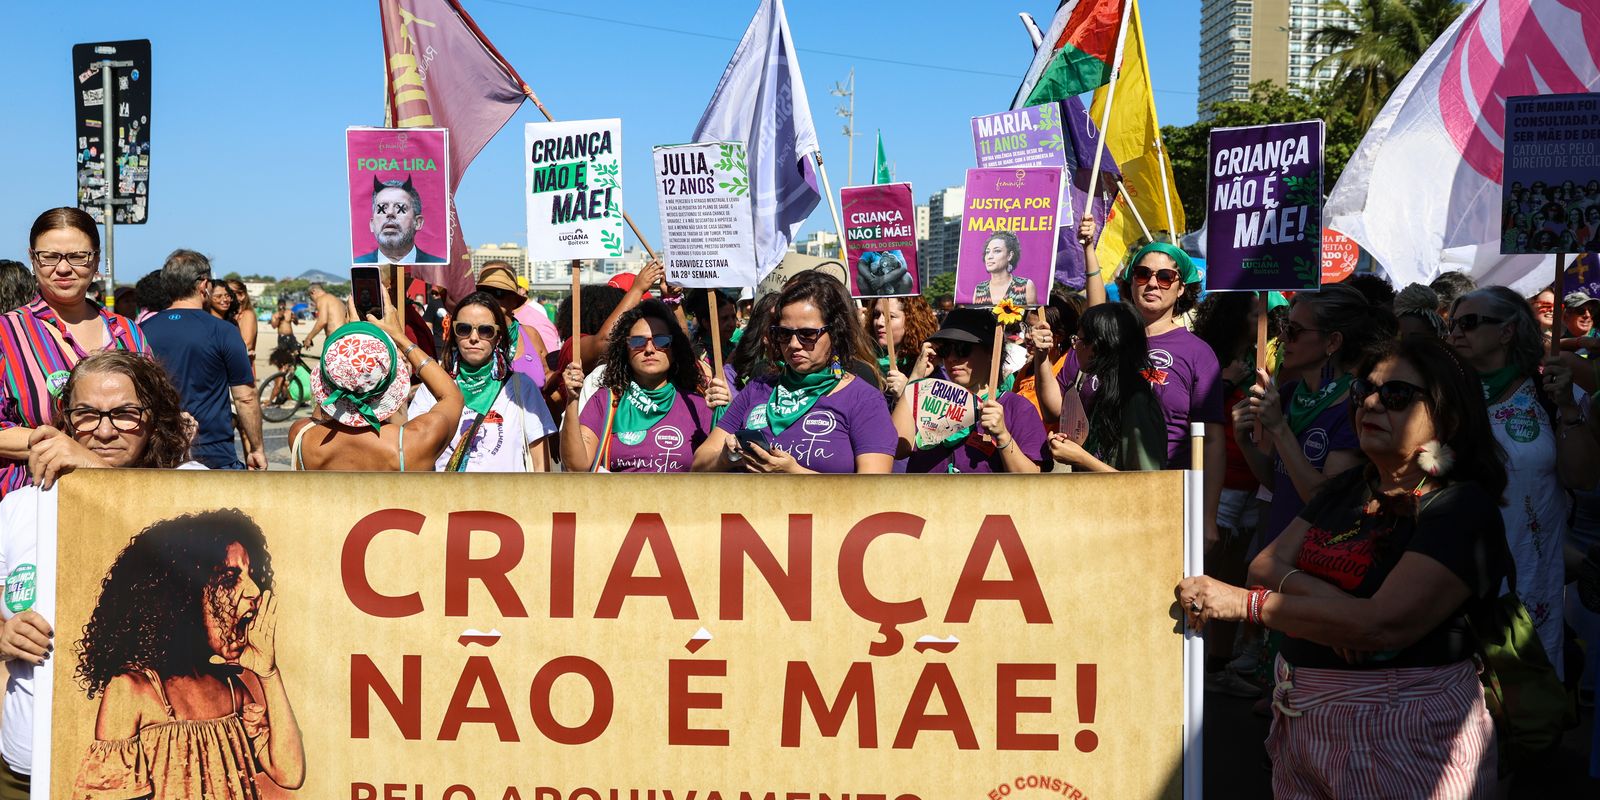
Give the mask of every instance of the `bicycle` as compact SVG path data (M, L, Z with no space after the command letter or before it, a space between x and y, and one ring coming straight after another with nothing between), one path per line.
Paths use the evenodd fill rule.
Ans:
M269 363L278 370L258 384L258 393L263 419L269 422L278 423L291 419L303 408L308 407L311 403L309 356L305 355L299 345L287 341L277 346L269 357Z

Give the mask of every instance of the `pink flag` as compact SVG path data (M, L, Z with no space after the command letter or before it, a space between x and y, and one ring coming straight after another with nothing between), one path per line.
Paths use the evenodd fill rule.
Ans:
M445 287L456 300L471 292L475 283L467 247L454 206L453 193L474 157L517 111L530 90L494 48L456 0L379 0L387 71L386 124L392 127L445 127L450 129L451 246L449 263L443 266L413 266L414 277Z
M1600 89L1600 0L1478 0L1438 39L1401 82L1369 130L1334 189L1324 212L1329 226L1347 234L1369 252L1396 285L1429 281L1447 268L1469 272L1479 283L1507 285L1528 295L1553 280L1553 256L1501 255L1501 186L1506 98L1523 95L1591 92Z

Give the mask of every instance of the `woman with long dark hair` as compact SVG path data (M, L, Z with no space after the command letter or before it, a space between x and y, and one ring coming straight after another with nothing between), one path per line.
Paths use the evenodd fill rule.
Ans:
M92 699L100 698L94 738L78 769L73 791L76 797L224 798L241 800L257 797L256 772L262 772L277 785L290 790L301 787L306 771L302 737L276 655L276 601L271 556L260 528L239 510L225 509L159 521L134 536L108 569L98 600L80 639L74 645L78 686Z
M556 425L533 376L512 368L514 340L508 327L508 318L497 298L487 292L474 292L461 299L447 327L441 363L462 393L464 406L452 440L439 453L433 465L437 471L462 472L542 472L548 470L547 438L556 434ZM409 405L409 417L418 418L438 404L434 394L425 386L419 388Z
M1479 387L1462 361L1437 339L1416 336L1382 342L1358 366L1349 392L1361 450L1370 462L1327 480L1288 528L1252 562L1248 590L1206 577L1185 578L1175 589L1178 604L1193 629L1214 621L1248 621L1286 635L1276 666L1272 729L1266 744L1273 766L1273 794L1278 797L1493 797L1497 782L1495 733L1478 676L1471 619L1495 599L1511 564L1499 507L1508 481Z
M1093 377L1097 386L1093 407L1088 416L1087 438L1081 445L1065 433L1052 434L1049 445L1054 459L1077 470L1104 472L1161 469L1165 463L1166 441L1165 423L1148 379L1149 367L1144 327L1137 315L1124 304L1106 304L1088 309L1081 318L1073 346L1086 374Z
M852 371L859 354L871 352L854 304L835 278L805 273L790 280L779 293L773 324L765 331L750 332L763 337L770 372L752 381L732 401L707 440L695 451L695 471L725 471L733 467L755 472L890 473L897 444L895 429L879 388ZM863 366L870 373L875 371L870 363Z
M563 415L561 448L568 471L643 472L688 472L693 463L696 450L709 436L713 413L701 391L704 378L690 341L671 310L660 301L647 300L621 315L612 329L603 360L600 388L586 404L569 403ZM577 397L585 380L582 368L569 364L565 373L568 396ZM720 402L726 404L725 389Z

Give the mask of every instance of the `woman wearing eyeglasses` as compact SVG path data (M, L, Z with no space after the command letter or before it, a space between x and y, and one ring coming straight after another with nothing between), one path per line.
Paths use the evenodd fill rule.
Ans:
M1595 487L1600 451L1574 396L1571 371L1558 359L1545 358L1539 328L1526 301L1506 287L1487 287L1459 297L1452 310L1449 342L1480 380L1493 435L1503 452L1509 481L1502 515L1509 544L1516 561L1516 592L1526 607L1559 674L1563 666L1563 587L1566 582L1563 547L1567 540L1570 500L1566 490L1586 490Z
M987 388L996 317L986 309L956 308L946 318L941 328L929 337L938 364L949 381L961 386L979 402L976 424L939 441L923 441L917 430L914 394L903 393L892 414L899 438L899 455L907 459L907 474L952 473L1038 473L1049 460L1045 451L1047 434L1036 409L1027 399L1013 392L1003 391L993 398Z
M538 382L526 373L512 369L512 343L504 311L495 297L485 292L475 292L462 299L447 327L442 367L451 374L466 403L454 435L435 460L436 471L465 472L542 472L548 469L546 439L556 433L556 425L541 394ZM432 409L438 402L426 386L421 387L411 401L408 414L414 419Z
M86 299L99 267L99 234L94 220L78 208L57 208L44 212L33 222L29 237L29 254L39 295L27 304L0 316L0 442L0 496L28 484L29 439L34 429L52 419L54 401L74 365L97 350L121 350L150 354L143 335L136 325Z
M736 468L759 473L890 473L898 437L880 389L850 371L857 353L870 352L858 312L832 278L805 279L803 274L785 285L779 295L772 325L763 333L769 372L746 385L732 401L708 439L695 452L694 471L725 471Z
M561 448L568 471L639 472L688 472L693 463L697 448L706 440L712 428L712 411L701 391L702 373L690 341L671 310L661 301L647 300L623 313L611 330L603 357L599 390L585 403L569 402L563 416ZM579 398L585 378L584 369L570 363L563 373L569 398ZM726 391L707 390L723 405L727 402Z
M55 529L38 527L39 490L52 488L58 478L73 471L86 468L205 469L189 459L189 439L178 393L159 364L139 354L113 351L90 354L74 367L50 422L36 427L31 434L32 446L26 465L36 484L17 489L0 501L0 576L40 575L25 568L37 564L40 535L55 535ZM45 665L53 634L52 626L31 607L38 592L49 587L8 580L8 602L0 612L5 621L0 633L0 658L9 670L3 712L0 716L0 752L5 763L0 771L0 798L28 798L33 747L33 683L35 669Z
M1019 305L1030 306L1038 305L1037 288L1033 280L1013 275L1020 260L1020 244L1015 234L1008 231L997 231L988 238L983 249L983 262L989 277L975 287L973 303L977 305L991 305L1008 298Z
M1450 348L1429 336L1384 341L1362 362L1349 392L1361 451L1371 463L1330 478L1290 526L1251 563L1248 590L1205 577L1185 578L1174 591L1192 629L1214 621L1249 621L1285 635L1272 698L1273 722L1266 746L1272 761L1275 797L1484 797L1497 795L1496 734L1479 679L1471 620L1495 599L1511 565L1499 505L1516 506L1480 391Z
M1368 346L1394 335L1395 322L1389 313L1371 305L1359 291L1336 283L1314 293L1298 293L1278 331L1282 362L1277 379L1285 382L1280 390L1264 371L1258 374L1259 381L1248 389L1248 396L1233 408L1234 437L1254 476L1273 493L1266 520L1248 550L1251 557L1281 533L1328 478L1360 464L1359 444L1347 400L1354 370ZM1254 438L1259 424L1266 437L1267 449L1264 453Z

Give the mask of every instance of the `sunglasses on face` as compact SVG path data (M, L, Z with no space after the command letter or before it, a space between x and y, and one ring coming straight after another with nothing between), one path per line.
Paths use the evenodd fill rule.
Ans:
M659 351L666 351L671 345L673 338L670 334L658 334L650 336L628 336L627 343L630 351L642 351L649 344Z
M968 342L943 342L936 345L935 350L936 354L941 358L946 358L950 357L963 358L969 357L976 345Z
M1278 327L1279 339L1285 342L1293 342L1297 340L1301 334L1310 332L1315 333L1322 333L1322 330L1308 328L1290 320L1284 319L1279 322Z
M468 339L475 331L480 339L493 340L498 338L499 330L495 325L484 324L475 326L464 322L456 322L453 326L453 331L457 339Z
M1452 318L1450 325L1452 331L1459 330L1463 332L1470 333L1483 324L1502 324L1503 319L1474 314L1467 314Z
M1366 378L1356 378L1351 385L1349 398L1356 409L1364 406L1366 398L1375 393L1382 407L1390 411L1403 411L1426 392L1424 388L1404 381L1392 380L1376 386Z
M770 330L772 338L775 344L780 346L788 344L792 338L798 338L802 347L811 348L815 346L822 336L828 333L828 328L793 328L777 325L773 325Z
M76 407L66 410L65 417L68 424L78 433L89 433L98 429L102 419L109 419L115 431L130 432L136 431L142 427L147 409L143 406L129 405L105 411L90 407Z
M1176 270L1168 269L1153 270L1144 266L1135 266L1132 271L1133 279L1136 285L1150 284L1153 280L1157 287L1164 290L1169 288L1179 280L1179 274Z

